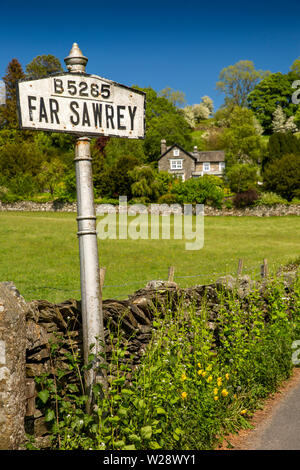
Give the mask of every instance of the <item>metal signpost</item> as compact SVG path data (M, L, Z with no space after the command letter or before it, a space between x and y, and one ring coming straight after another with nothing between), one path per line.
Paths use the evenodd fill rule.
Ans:
M98 137L102 135L138 139L145 137L145 93L139 91L98 76L86 74L85 69L88 59L84 56L76 43L74 43L69 55L65 60L69 72L35 80L19 80L18 85L18 108L20 128L25 129L76 134L75 160L77 192L77 217L80 261L81 294L84 352L84 360L86 365L90 354L94 355L95 359L91 368L87 370L85 378L86 389L91 401L92 386L97 380L105 384L104 373L99 366L99 358L104 351L104 334L100 287L100 278L92 174L92 161L90 149L90 137Z

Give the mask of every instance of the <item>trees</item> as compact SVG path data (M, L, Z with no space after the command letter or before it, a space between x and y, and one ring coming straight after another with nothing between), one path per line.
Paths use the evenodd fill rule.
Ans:
M265 78L259 83L255 87L248 97L249 108L252 109L267 134L271 134L273 129L272 127L273 115L279 105L285 114L286 120L297 112L298 106L292 103L292 95L295 90L292 88L292 84L297 77L294 73L283 74L279 72L270 75Z
M177 90L173 90L172 88L168 87L167 87L157 93L159 97L164 97L170 101L175 107L179 107L184 105L186 101L185 98L185 93L181 91Z
M178 113L165 113L167 114L152 118L148 125L146 136L144 143L144 149L149 161L156 161L160 154L160 145L161 139L165 138L168 146L176 143L186 149L191 149L192 141L190 134L190 128L184 118Z
M289 154L300 155L300 140L293 134L289 132L285 133L275 133L270 136L267 148L263 155L262 162L262 167L263 171L268 164L273 162L283 157L284 155Z
M131 187L133 180L129 173L133 169L140 164L140 160L133 156L127 155L123 155L109 164L102 155L96 154L93 159L93 177L95 190L98 197L105 197L116 198L120 196L126 196L130 200L132 196Z
M171 190L171 194L175 195L177 202L182 203L190 203L207 204L212 205L216 207L221 207L224 195L223 189L218 185L215 182L209 175L205 175L205 176L197 178L191 178L185 181L184 182L180 180L173 184Z
M17 107L16 88L18 80L26 77L22 69L22 67L18 60L14 57L9 63L6 70L6 75L2 78L5 84L6 92L6 102L1 110L0 119L0 127L18 128Z
M37 79L46 77L51 74L55 73L64 72L60 62L58 58L50 54L48 55L40 55L34 58L26 67L26 72L28 76L33 79Z
M248 106L247 97L261 79L267 76L270 72L255 69L253 62L248 60L242 60L221 70L219 77L219 80L216 85L216 88L225 94L225 102L226 106Z
M64 164L62 163L60 159L56 158L52 158L51 161L44 161L41 166L40 172L38 176L38 180L41 186L42 190L46 189L49 190L51 195L53 196L57 184L61 181L64 174L66 168Z
M213 113L213 102L211 98L207 96L202 96L200 104L195 104L191 106L187 106L182 110L185 118L188 123L191 127L194 127L202 120L208 119Z
M294 122L294 116L289 116L291 117L287 118L281 106L277 106L277 107L273 115L272 128L273 132L293 132L297 130L297 126Z
M298 57L293 63L290 68L290 70L299 76L300 76L300 57Z
M289 201L291 201L294 197L299 198L300 196L300 155L287 154L280 158L268 164L264 171L264 186L266 190L274 192L278 194Z
M133 181L131 189L133 196L140 198L144 201L148 202L148 201L152 202L156 201L161 194L160 190L161 188L161 184L157 178L157 173L150 165L136 166L129 174Z
M257 185L258 177L258 167L253 165L238 163L232 165L226 173L226 179L230 187L231 191L238 193L246 191L250 189L254 189Z
M252 111L246 108L243 108L236 106L228 118L228 123L229 127L225 129L221 137L222 145L226 152L226 160L228 168L235 163L258 163L261 157L262 151L262 145L258 129L257 128Z
M158 96L156 92L150 87L145 88L134 87L146 92L146 98L147 102L146 111L146 137L143 143L144 152L149 162L157 160L160 154L160 145L161 139L167 139L167 145L171 145L177 143L185 148L189 150L192 146L191 129L189 125L184 118L182 114L168 99L162 96Z

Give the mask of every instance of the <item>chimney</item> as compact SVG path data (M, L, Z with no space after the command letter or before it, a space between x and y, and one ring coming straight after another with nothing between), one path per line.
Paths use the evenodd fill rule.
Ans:
M165 138L164 140L163 138L161 141L161 155L165 153L167 149L166 142Z
M194 146L194 153L197 153L198 151L198 150L197 146Z

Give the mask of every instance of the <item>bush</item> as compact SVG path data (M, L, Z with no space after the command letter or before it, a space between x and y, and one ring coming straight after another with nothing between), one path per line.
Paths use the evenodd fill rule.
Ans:
M230 209L232 209L234 205L233 204L232 200L228 199L229 200L225 200L224 203L225 208Z
M261 403L261 399L275 392L283 380L289 377L293 367L291 359L291 346L294 340L299 338L300 321L296 306L299 301L299 281L288 294L283 283L274 281L265 285L263 297L258 288L242 299L233 292L220 291L217 295L219 306L215 332L211 327L211 313L207 302L203 298L200 309L184 304L184 298L171 308L159 309L154 312L152 338L138 367L133 373L130 361L123 358L129 355L121 338L120 328L109 330L113 360L109 363L107 372L111 379L108 390L103 394L100 384L93 386L97 406L90 415L86 415L85 406L87 397L80 394L79 388L72 382L66 380L66 370L58 370L56 381L47 372L37 380L39 389L38 400L43 403L47 423L52 429L52 447L64 450L148 450L152 449L173 450L211 450L221 442L223 436L249 426L248 420ZM71 370L80 372L80 360L78 355L68 353ZM53 361L55 352L61 358L59 347L54 344L50 351ZM131 379L126 383L127 373Z
M272 206L278 204L288 204L288 201L277 194L272 192L267 192L261 194L255 204L259 206L263 205L266 206Z
M258 168L253 165L241 163L237 163L230 167L226 172L226 180L227 180L231 190L235 193L238 193L246 191L250 189L254 189L257 185L258 175Z
M255 190L251 189L250 190L239 193L236 195L233 201L235 207L238 208L242 208L255 205L254 204L258 198L258 194Z
M175 194L167 193L163 195L158 199L158 203L161 204L167 204L169 205L177 203L177 198Z
M95 199L95 203L98 204L104 204L119 205L119 199L117 199L102 197L104 198L99 198Z
M184 182L183 181L179 181L172 186L171 193L175 195L178 202L183 204L185 203L196 204L204 204L211 205L215 207L221 208L224 195L223 189L213 183L207 175L202 177L189 179Z
M266 190L274 192L278 194L289 201L291 201L294 197L299 198L300 196L300 155L288 154L281 158L276 160L268 165L266 167L263 174L264 182L264 186Z
M7 178L8 186L9 191L14 195L26 197L27 196L31 196L39 191L39 186L36 178L34 178L31 174L27 173L20 173L13 177Z
M300 198L298 198L294 197L291 202L291 204L298 204L296 205L300 204Z

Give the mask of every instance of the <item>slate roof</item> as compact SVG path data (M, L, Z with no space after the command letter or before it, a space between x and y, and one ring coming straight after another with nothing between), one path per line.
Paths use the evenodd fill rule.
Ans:
M189 152L184 149L180 145L175 143L175 144L171 145L173 146L168 147L166 151L162 154L161 155L158 160L162 158L162 157L168 153L174 148L178 148L186 154L195 160L197 160L197 157L191 152Z
M223 150L211 151L199 151L189 152L184 149L179 145L175 143L171 146L167 148L167 150L158 158L160 159L174 148L176 147L195 160L200 163L203 162L221 162L225 161L225 153Z
M225 152L222 150L219 150L215 151L207 151L193 152L193 156L197 158L197 162L201 163L202 162L224 162L225 160Z

